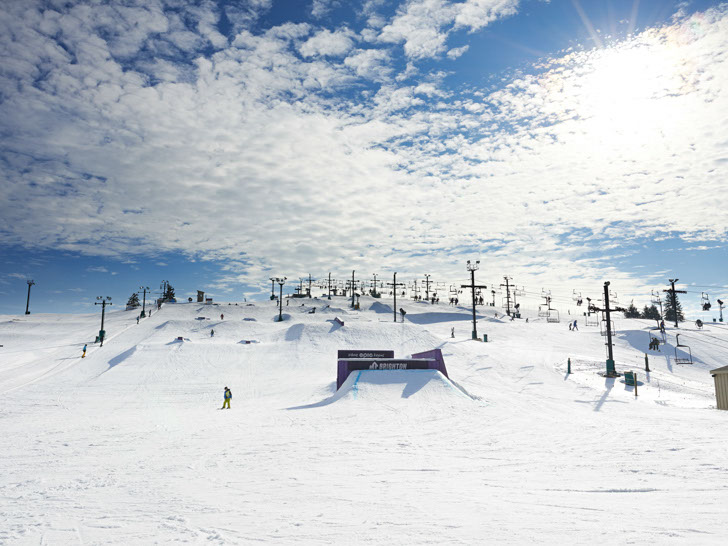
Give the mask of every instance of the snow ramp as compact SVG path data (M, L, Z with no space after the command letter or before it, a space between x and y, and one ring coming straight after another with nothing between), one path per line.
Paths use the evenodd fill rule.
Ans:
M352 372L335 395L318 403L291 409L305 409L326 406L334 403L365 404L377 405L385 407L395 407L449 406L472 403L473 399L467 393L452 382L438 370L362 370Z

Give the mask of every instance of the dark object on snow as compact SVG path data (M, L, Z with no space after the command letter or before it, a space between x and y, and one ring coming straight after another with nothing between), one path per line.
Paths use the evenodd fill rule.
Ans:
M213 337L214 337L214 329L211 329L211 331L210 336Z

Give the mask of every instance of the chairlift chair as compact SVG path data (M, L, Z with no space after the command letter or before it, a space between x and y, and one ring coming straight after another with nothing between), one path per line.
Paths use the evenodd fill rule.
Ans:
M601 336L605 336L606 337L608 333L607 328L607 322L605 318L601 318L599 326L600 326L600 332ZM610 327L611 333L610 331L611 336L615 336L614 321L610 321Z
M686 364L692 365L693 361L690 347L679 342L679 338L680 334L676 334L675 359L675 364ZM683 355L687 354L687 357L679 355L679 348L682 349Z
M560 321L559 314L558 310L554 309L549 309L549 313L547 317L547 322L550 323L559 323Z
M702 291L701 296L701 302L703 311L708 311L711 309L711 305L708 294Z
M549 314L549 312L548 308L543 308L546 306L539 305L538 312L538 317L543 318L548 318Z

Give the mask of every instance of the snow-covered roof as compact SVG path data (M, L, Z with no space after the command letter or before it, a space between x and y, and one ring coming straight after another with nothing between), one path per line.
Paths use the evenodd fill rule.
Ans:
M710 371L711 375L724 374L728 374L728 366L724 366Z

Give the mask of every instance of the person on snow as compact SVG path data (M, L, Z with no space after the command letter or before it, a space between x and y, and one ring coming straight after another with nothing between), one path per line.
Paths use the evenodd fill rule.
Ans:
M578 331L578 329L577 320L574 320L573 325L573 331Z
M454 338L455 336L455 329L453 326L451 329L451 338Z
M224 401L223 405L221 409L226 409L224 408L230 409L230 401L232 398L232 394L230 389L226 386L224 392Z
M213 337L214 337L214 329L211 329L211 331L210 336Z
M573 326L573 322L572 324L570 321L568 326L570 331L572 331Z
M665 331L665 325L664 320L661 320L660 325L660 329L663 334Z
M224 314L221 314L221 320L224 320Z
M402 322L404 322L405 314L406 316L406 312L403 308L399 308L401 309L399 310L402 318Z
M85 356L87 349L87 344L85 344L83 348L82 358L85 358Z

